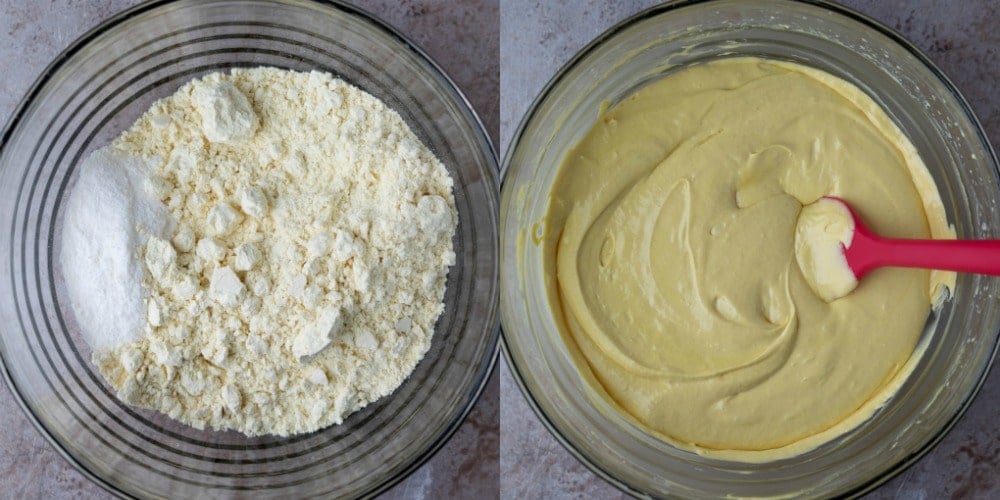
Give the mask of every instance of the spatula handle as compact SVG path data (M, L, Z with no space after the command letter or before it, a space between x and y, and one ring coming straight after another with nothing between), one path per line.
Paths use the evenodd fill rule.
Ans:
M885 266L935 269L1000 276L1000 240L932 240L890 239L869 234L855 236L851 246L844 251L849 264L859 278L872 269Z

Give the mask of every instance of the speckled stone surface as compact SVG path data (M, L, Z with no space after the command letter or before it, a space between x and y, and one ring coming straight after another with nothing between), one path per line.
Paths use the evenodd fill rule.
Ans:
M499 0L369 0L357 2L361 7L378 15L410 38L440 64L465 92L482 119L493 140L497 141L499 126ZM56 55L77 37L111 15L139 2L135 0L99 0L48 1L0 0L0 68L4 68L0 83L0 121L5 122L18 102L41 71ZM478 404L454 437L427 464L382 496L389 499L462 498L494 498L498 496L499 475L499 377L494 374ZM109 495L76 471L48 444L27 420L5 386L0 392L0 498L105 498Z
M531 101L560 66L589 41L615 23L657 2L646 0L612 1L602 0L502 0L501 17L501 152L505 149ZM1000 95L995 87L1000 79L1000 33L995 22L1000 12L1000 3L993 0L931 0L907 1L849 0L842 2L899 31L929 55L945 71L970 102L994 145L1000 144ZM1000 367L995 365L980 394L958 424L933 451L903 473L869 495L873 499L976 498L1000 498ZM533 414L513 379L506 364L500 369L501 401L501 487L503 498L594 498L611 499L625 496L589 471L558 444Z

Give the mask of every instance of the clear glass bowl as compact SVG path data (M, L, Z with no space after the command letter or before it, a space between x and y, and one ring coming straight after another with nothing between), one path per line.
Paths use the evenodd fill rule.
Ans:
M551 186L564 155L595 122L602 101L615 103L645 83L690 64L726 56L748 55L789 60L820 68L855 83L879 102L915 144L938 184L949 218L962 238L996 238L1000 232L1000 177L995 157L973 113L956 89L924 55L889 29L852 11L820 1L756 0L721 0L673 3L647 10L613 27L587 46L551 80L525 116L505 159L501 203L501 312L505 352L515 377L540 418L569 451L598 474L631 494L652 496L721 497L860 495L885 481L925 454L957 420L980 387L997 349L1000 314L995 298L1000 290L1000 280L961 274L952 299L930 321L921 341L926 349L902 389L869 420L833 441L793 459L754 464L705 458L673 447L642 431L617 412L577 371L560 334L546 290L542 249L532 240L541 234Z
M0 343L5 379L35 425L73 465L114 493L157 497L248 496L259 497L312 496L354 497L375 494L396 483L434 454L459 426L481 392L497 357L497 230L498 182L495 152L469 104L441 69L404 37L366 13L345 5L308 1L151 2L121 13L83 36L49 66L14 113L0 140L0 220L4 225L0 247ZM154 100L171 94L183 83L207 72L260 65L329 72L380 98L393 108L446 165L455 181L455 198L460 218L455 243L458 262L448 276L445 312L438 322L430 351L399 390L351 416L344 424L292 438L247 438L235 432L198 431L154 412L123 405L93 367L66 298L58 256L63 203L74 182L76 169L89 152L109 142L143 113Z

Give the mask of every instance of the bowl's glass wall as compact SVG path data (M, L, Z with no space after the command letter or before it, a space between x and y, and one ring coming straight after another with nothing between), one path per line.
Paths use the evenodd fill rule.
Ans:
M72 461L107 487L132 494L192 498L199 494L277 497L291 493L351 496L377 492L404 476L440 447L461 422L479 394L495 360L497 337L497 223L498 185L495 156L478 120L462 96L434 64L405 40L355 9L317 2L228 1L192 2L148 4L118 17L92 32L52 65L12 119L0 149L0 213L4 234L0 250L0 351L13 389L43 432ZM182 83L208 72L261 65L330 72L387 102L443 161L454 179L459 222L455 243L458 263L449 273L445 311L438 323L430 352L411 376L392 396L379 400L339 425L296 438L248 438L233 432L196 431L157 413L124 406L95 370L65 296L58 256L63 205L83 157L121 133L157 99L172 94Z
M787 494L811 496L858 493L876 485L917 458L950 427L981 383L995 350L1000 322L1000 310L993 305L1000 286L997 280L980 276L960 275L953 299L929 322L923 340L927 348L908 381L883 409L859 428L799 458L757 465L708 459L672 447L647 434L620 416L577 372L556 325L546 291L542 249L532 241L544 223L549 191L566 151L579 140L595 120L602 101L616 102L643 84L686 65L726 56L749 55L796 61L828 71L860 86L883 106L915 144L938 184L949 218L962 238L996 238L1000 232L998 175L995 157L965 102L926 60L882 31L827 6L787 1L721 1L664 6L643 13L613 28L585 50L552 81L529 112L507 155L501 207L501 309L506 350L516 376L541 417L571 451L598 473L634 493L677 494L685 496L765 496Z

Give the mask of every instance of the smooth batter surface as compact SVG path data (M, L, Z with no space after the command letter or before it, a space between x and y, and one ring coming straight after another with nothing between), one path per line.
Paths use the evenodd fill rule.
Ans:
M544 242L554 295L580 366L625 413L667 441L703 452L754 452L755 459L788 455L843 433L881 405L907 373L902 369L920 338L932 300L947 276L909 269L883 269L873 272L848 296L828 304L811 290L795 261L793 239L800 208L828 194L848 200L876 232L892 237L950 237L938 191L915 150L884 112L857 88L830 75L798 65L751 58L731 58L683 69L647 86L605 112L581 142L567 156L552 191Z

